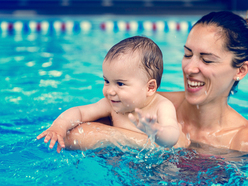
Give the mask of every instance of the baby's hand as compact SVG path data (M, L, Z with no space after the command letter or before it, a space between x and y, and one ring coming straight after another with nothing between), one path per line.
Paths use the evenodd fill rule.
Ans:
M137 119L133 114L130 113L128 116L131 122L139 129L148 135L148 137L156 135L158 131L160 126L158 125L157 121L157 117L155 116L151 116L148 114L145 116L144 117L141 110L136 108L135 111L137 113L138 117Z
M48 143L50 139L51 140L50 143L49 148L53 148L56 142L58 142L57 148L57 152L60 153L61 149L66 147L65 146L64 139L63 139L66 135L66 131L63 131L61 128L55 127L53 125L45 131L43 132L39 135L37 137L38 140L44 137L45 137L44 142L47 143Z

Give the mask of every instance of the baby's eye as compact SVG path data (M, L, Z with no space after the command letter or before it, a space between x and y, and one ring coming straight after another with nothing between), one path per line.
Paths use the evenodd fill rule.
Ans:
M119 82L117 82L118 86L123 86L124 84L125 83Z
M104 83L109 84L109 81L105 79L103 80L106 82Z

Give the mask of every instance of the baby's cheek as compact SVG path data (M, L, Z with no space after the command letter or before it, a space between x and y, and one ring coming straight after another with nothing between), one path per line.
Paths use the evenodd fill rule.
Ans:
M104 96L106 97L106 88L104 86L102 90Z

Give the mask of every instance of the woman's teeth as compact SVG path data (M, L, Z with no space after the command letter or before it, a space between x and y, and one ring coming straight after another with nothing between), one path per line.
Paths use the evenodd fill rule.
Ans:
M190 88L197 88L204 85L205 83L204 82L200 82L192 81L188 80L187 82Z

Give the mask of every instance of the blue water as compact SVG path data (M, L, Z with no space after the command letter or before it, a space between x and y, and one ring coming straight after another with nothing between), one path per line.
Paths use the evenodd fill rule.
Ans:
M8 33L0 32L0 120L0 185L111 185L244 185L248 183L248 177L247 154L238 152L218 149L193 143L190 149L173 149L169 151L162 149L156 149L151 152L140 152L124 147L111 147L85 151L68 151L64 150L59 154L49 149L47 144L35 139L37 135L49 127L54 119L63 111L73 106L89 104L97 101L103 97L102 92L103 82L101 66L103 60L109 48L124 38L136 35L144 35L154 40L159 46L163 52L164 58L164 73L161 85L160 91L180 91L184 89L181 67L181 61L183 54L183 48L188 32L176 31L159 32L147 31L130 32L126 31L103 31L99 29L94 29L88 32L62 33L51 32L46 34L35 32L18 33L12 32ZM229 104L241 114L248 119L248 103L247 99L248 87L248 76L240 82L238 93L230 98ZM165 17L154 18L150 19L173 19ZM181 18L176 17L175 19L195 19L186 17ZM134 19L128 17L124 19Z

